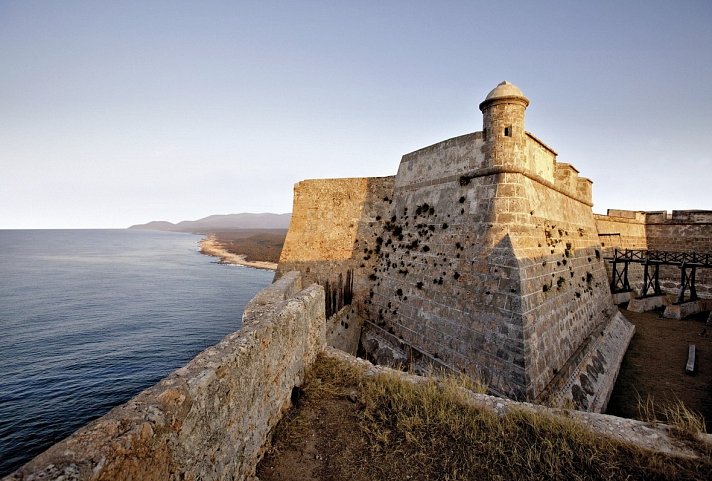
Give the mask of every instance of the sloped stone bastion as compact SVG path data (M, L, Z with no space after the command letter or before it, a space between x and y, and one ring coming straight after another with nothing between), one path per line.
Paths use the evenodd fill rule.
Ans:
M555 151L525 130L524 119L529 100L513 85L503 81L479 104L483 114L483 130L441 142L403 156L395 178L313 180L296 185L293 215L277 274L295 269L327 288L327 296L349 301L364 320L366 332L376 326L395 337L403 354L395 358L434 360L441 367L484 379L493 391L514 398L573 405L582 410L603 411L634 328L616 309L610 294L602 250L592 210L591 181L579 175L573 165L557 162ZM372 335L371 342L361 344L367 355L383 349ZM349 279L349 296L343 296L343 279Z

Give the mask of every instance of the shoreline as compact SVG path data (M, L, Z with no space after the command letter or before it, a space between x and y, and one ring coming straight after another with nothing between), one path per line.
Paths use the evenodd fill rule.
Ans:
M199 250L202 254L219 258L218 263L225 264L238 265L260 269L269 270L276 270L279 264L266 261L247 261L245 255L237 254L228 251L224 247L213 234L209 234L199 242Z

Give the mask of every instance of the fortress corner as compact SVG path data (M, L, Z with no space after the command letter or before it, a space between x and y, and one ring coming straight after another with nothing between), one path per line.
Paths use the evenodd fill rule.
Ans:
M341 287L331 294L336 300L332 315L346 304L364 323L360 347L364 355L385 362L430 365L484 379L493 391L513 398L542 401L596 411L604 410L634 328L613 305L591 201L591 183L570 164L557 162L557 153L525 129L525 115L529 100L519 88L506 81L495 87L479 105L483 118L483 130L456 137L404 155L395 178L305 181L295 188L294 215L278 272L295 269L331 290L348 280L354 286L347 296ZM327 249L308 249L311 258L295 252L317 242Z

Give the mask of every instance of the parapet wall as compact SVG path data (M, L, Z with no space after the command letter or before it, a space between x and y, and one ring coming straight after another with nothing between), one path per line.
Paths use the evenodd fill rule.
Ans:
M654 423L617 417L598 413L567 409L559 409L501 398L468 390L463 387L459 390L463 395L462 400L468 404L494 412L501 416L514 411L537 412L554 418L559 417L580 422L582 431L589 431L606 439L614 439L641 449L663 454L670 454L690 458L699 457L704 449L698 450L694 447L712 444L712 434L699 433L692 444L681 442L672 427L658 422ZM381 365L374 365L365 360L349 356L338 350L328 347L323 351L323 356L352 366L365 378L385 375L406 382L416 384L427 382L427 378L417 375L391 369Z
M302 290L302 278L297 272L284 274L279 281L260 292L245 308L242 328L201 353L186 366L175 371L161 382L83 428L35 458L4 480L175 480L243 480L252 478L270 432L289 406L293 388L301 384L305 372L325 345L324 295L321 286L313 285Z

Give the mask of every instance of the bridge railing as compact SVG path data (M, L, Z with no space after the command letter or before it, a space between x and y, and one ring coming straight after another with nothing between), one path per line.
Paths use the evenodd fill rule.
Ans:
M643 264L643 280L641 296L646 297L662 294L659 282L659 267L663 265L676 266L680 268L680 274L679 289L676 304L698 300L695 282L697 268L712 268L712 254L702 254L694 252L677 252L653 250L613 249L613 255L605 257L612 265L610 289L612 293L631 292L629 280L629 263Z
M634 262L639 263L652 262L659 263L663 265L677 265L686 264L689 266L694 265L699 268L712 268L712 254L703 254L695 252L680 252L653 250L617 249L613 249L613 255L604 257L608 260L619 262Z

